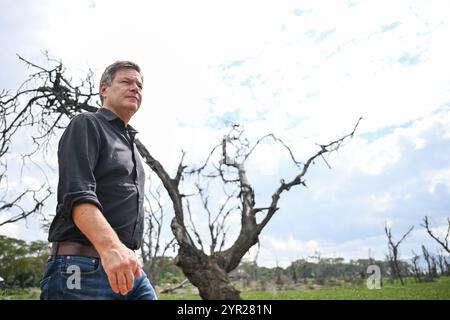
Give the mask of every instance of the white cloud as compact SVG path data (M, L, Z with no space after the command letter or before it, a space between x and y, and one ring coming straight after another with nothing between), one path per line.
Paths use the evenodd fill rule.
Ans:
M441 185L445 187L450 191L450 168L444 168L446 169L438 170L434 170L428 173L428 190L430 193L434 193L437 187Z
M367 198L367 207L372 209L372 211L377 212L384 212L391 208L394 202L393 196L389 193L382 193L378 195L369 195Z
M353 165L358 168L363 172L368 174L377 175L381 173L388 166L394 164L399 161L401 155L397 140L395 136L386 136L388 137L383 137L369 144L364 141L359 141L352 147L354 151L358 146L360 151L354 154ZM359 146L356 145L360 142Z
M398 128L384 132L382 130L369 135L365 134L361 134L353 139L348 143L337 153L331 156L330 161L334 166L348 166L349 172L355 169L367 174L374 175L379 175L402 162L408 162L411 155L416 151L426 148L430 139L444 140L448 139L450 122L450 112L440 112L410 123L406 128ZM364 121L363 119L360 126L364 126Z

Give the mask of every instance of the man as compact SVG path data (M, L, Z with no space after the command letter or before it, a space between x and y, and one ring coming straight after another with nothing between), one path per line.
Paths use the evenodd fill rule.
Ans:
M73 118L61 138L58 149L59 177L56 215L49 229L49 241L53 243L52 254L49 258L41 285L41 299L156 299L156 295L134 252L141 245L143 233L143 204L145 173L137 149L133 143L136 132L128 123L130 119L139 109L142 99L143 78L139 66L130 61L118 61L106 68L101 78L99 91L102 107L95 113L83 113Z

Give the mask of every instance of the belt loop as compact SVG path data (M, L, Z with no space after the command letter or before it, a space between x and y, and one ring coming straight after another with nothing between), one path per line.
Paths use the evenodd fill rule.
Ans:
M53 256L56 257L58 255L59 243L60 242L53 242L52 253Z
M47 262L49 262L54 259L56 258L58 250L59 244L58 242L52 242L50 254L48 257Z

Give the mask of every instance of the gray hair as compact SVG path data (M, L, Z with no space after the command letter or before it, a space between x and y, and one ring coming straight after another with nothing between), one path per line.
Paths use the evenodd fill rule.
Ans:
M140 67L135 63L130 61L117 61L107 67L103 73L100 80L100 85L102 84L106 84L107 86L111 86L112 82L114 79L115 75L119 70L124 69L133 69L137 71L141 76L142 80L144 76L142 76ZM102 104L103 102L103 98L100 92L100 98Z

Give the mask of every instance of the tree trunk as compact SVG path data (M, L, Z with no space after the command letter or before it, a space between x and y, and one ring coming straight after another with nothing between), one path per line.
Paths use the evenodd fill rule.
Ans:
M187 246L181 246L179 252L179 257L177 257L177 264L192 284L198 288L201 298L205 300L240 300L240 291L234 288L228 277L228 275L224 267L222 267L219 259L215 256L208 256L201 251Z

